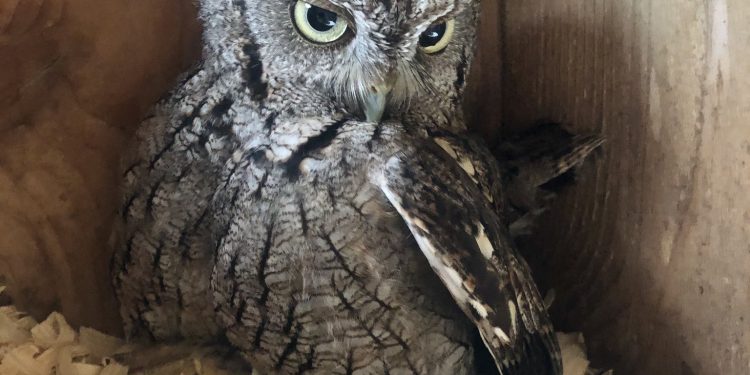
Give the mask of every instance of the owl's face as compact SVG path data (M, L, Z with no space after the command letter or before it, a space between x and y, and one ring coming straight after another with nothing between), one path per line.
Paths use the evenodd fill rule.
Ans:
M335 106L372 121L388 118L401 118L405 114L421 110L446 114L453 111L460 103L466 70L471 59L477 18L477 1L470 0L245 0L243 20L250 36L258 46L265 75L271 84L305 94L310 101L333 101Z

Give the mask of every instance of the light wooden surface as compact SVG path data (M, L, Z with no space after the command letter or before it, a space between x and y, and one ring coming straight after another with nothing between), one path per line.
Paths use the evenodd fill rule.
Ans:
M618 374L750 374L750 123L750 3L746 0L506 0L496 16L503 21L503 120L511 127L522 127L540 118L562 121L580 130L602 130L609 141L601 158L582 170L579 187L565 195L545 219L536 239L527 244L546 284L556 287L558 297L552 311L563 328L585 331L595 358L615 362Z
M552 310L561 328L585 331L595 358L615 365L620 374L750 374L750 247L750 127L745 122L750 116L750 4L747 0L508 0L504 2L484 0L482 49L471 79L470 120L491 139L501 132L524 127L540 119L563 121L580 130L602 130L610 140L601 156L582 170L577 188L567 192L544 219L537 238L523 243L544 284L555 288L558 297ZM1 0L0 7L0 271L10 279L10 289L16 301L40 317L52 309L62 310L72 322L116 331L117 319L106 273L108 228L115 211L118 156L137 119L199 52L193 11L188 0Z
M117 1L85 0L0 0L0 273L9 279L9 290L19 305L41 319L53 309L63 312L73 324L85 324L113 332L119 325L107 271L108 264L107 243L117 200L118 162L120 151L144 111L167 89L178 72L197 56L197 34L191 2L179 0L139 0Z

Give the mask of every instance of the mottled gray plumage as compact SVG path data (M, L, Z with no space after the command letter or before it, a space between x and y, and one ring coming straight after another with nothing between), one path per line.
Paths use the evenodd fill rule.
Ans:
M477 20L478 2L467 0L309 0L310 4L346 15L352 28L346 38L326 46L308 42L295 27L290 16L295 0L201 0L201 15L204 25L204 60L142 124L126 166L122 218L113 272L127 335L132 338L216 342L226 337L261 374L480 374L496 368L503 374L560 374L559 347L527 265L514 249L502 211L504 203L499 167L483 143L467 136L461 106L466 74L471 61ZM418 45L420 36L432 24L455 18L454 38L440 53L426 54ZM373 94L388 84L387 106L371 112ZM487 349L496 366L478 368Z

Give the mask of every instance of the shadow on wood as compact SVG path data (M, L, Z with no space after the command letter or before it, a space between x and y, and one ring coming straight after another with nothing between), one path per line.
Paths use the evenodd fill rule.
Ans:
M472 72L468 119L491 140L496 134L528 126L541 119L565 122L579 130L600 130L609 138L603 154L580 171L578 187L567 191L544 218L535 236L522 243L544 286L555 288L558 297L552 310L560 328L584 331L595 358L605 365L615 364L618 374L747 374L750 370L750 247L750 127L746 123L750 116L750 4L746 0L666 1L658 0L508 0L504 2L484 1L482 48ZM106 273L109 226L117 205L118 161L120 151L147 108L168 89L176 76L198 57L197 29L189 2L178 0L95 1L91 0L13 0L0 4L0 248L0 273L8 276L14 300L40 318L53 309L61 310L72 322L117 332L118 320Z
M615 365L619 374L743 374L749 371L750 330L745 316L750 307L747 270L750 263L750 199L745 192L750 183L750 128L744 122L749 116L748 54L744 43L750 34L746 21L750 11L748 3L713 1L697 3L574 0L563 2L508 0L503 6L503 118L509 129L526 126L541 118L567 123L579 130L600 129L608 139L603 156L580 171L578 187L563 195L524 247L545 286L556 288L558 298L551 310L561 328L584 331L596 360Z
M120 152L144 112L172 85L176 75L197 57L199 51L195 15L190 3L178 0L150 1L47 0L43 1L13 0L0 3L0 227L0 273L8 278L9 291L18 306L42 320L51 310L61 311L74 324L83 324L112 332L120 331L117 310L106 271L109 263L107 242L118 199Z

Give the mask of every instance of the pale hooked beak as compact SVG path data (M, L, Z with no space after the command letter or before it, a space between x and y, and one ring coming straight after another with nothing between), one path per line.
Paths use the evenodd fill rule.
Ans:
M366 120L366 121L371 122L379 123L383 115L387 102L387 98L393 87L393 83L395 79L389 77L389 78L380 83L373 85L369 93L364 98L362 103Z

